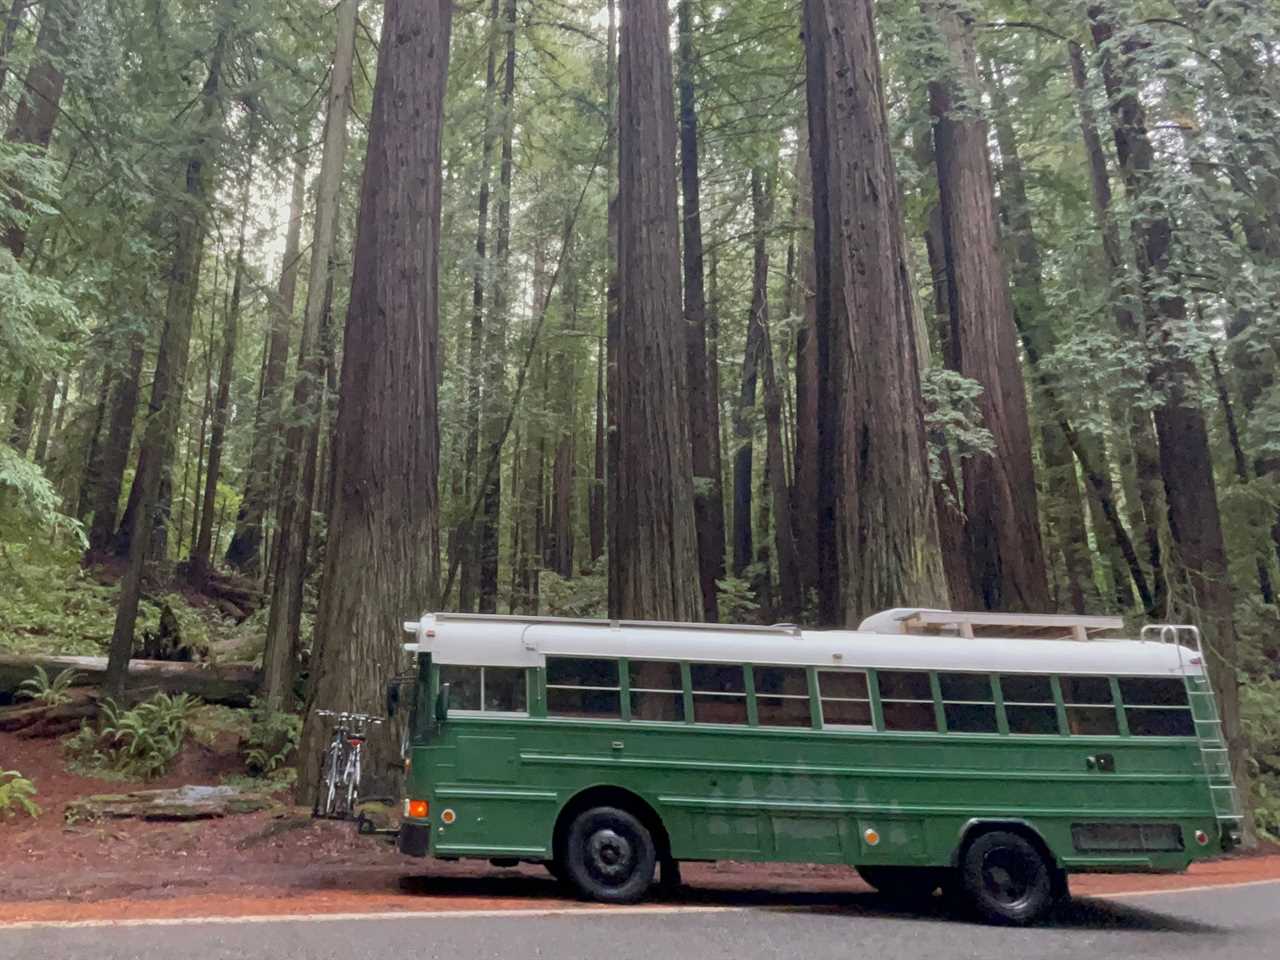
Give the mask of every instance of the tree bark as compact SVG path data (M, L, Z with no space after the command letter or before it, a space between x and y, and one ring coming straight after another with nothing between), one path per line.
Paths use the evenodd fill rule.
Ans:
M302 740L299 778L305 803L313 790L329 725L314 712L322 707L380 713L385 683L401 660L401 625L405 616L425 610L436 594L439 570L438 433L438 260L441 201L440 147L452 7L450 0L389 0L385 8L354 254L352 289L347 316L334 456L334 495L329 517L323 589L317 618L311 702ZM403 769L396 735L390 729L370 739L370 786L395 783Z
M48 380L45 386L41 413L34 451L34 462L43 466L47 460L50 439L54 418L54 409L59 390L59 380L56 376Z
M593 565L604 552L605 536L605 468L607 441L605 430L606 401L605 394L605 361L606 347L602 337L597 346L593 468L592 484L588 501L589 549Z
M890 144L871 0L804 0L809 129L814 191L821 489L819 521L820 617L824 622L852 626L871 611L902 605L938 605L945 597L928 467L917 349L909 292L904 286L902 216Z
M337 11L337 33L328 93L305 310L298 352L298 370L290 403L278 485L280 502L273 557L273 586L264 651L263 700L268 711L288 709L295 671L295 654L301 620L314 473L310 470L311 490L304 482L310 461L309 438L317 434L323 390L324 358L319 342L325 314L329 305L338 223L338 210L347 145L347 116L350 108L358 0L343 0Z
M240 221L230 300L224 315L222 354L220 359L218 389L213 409L208 460L198 536L193 542L188 576L193 586L202 587L208 575L216 542L214 538L214 522L218 484L220 479L223 448L229 413L231 382L234 376L234 363L237 344L245 265L244 260L253 166L252 157L256 135L251 129L249 146L250 156L248 167L243 174ZM251 128L257 120L250 119Z
M801 129L796 171L796 222L799 300L803 303L801 322L796 333L795 364L795 422L793 508L795 535L800 555L802 592L805 600L819 589L818 545L819 463L819 397L813 226L814 221L811 164L807 129Z
M699 564L699 576L705 620L715 623L719 618L717 581L725 575L725 518L721 480L715 470L719 432L718 411L711 404L708 380L706 341L706 308L704 284L699 167L699 140L694 79L696 60L691 0L681 0L677 8L679 35L677 69L679 97L683 254L684 308L686 363L689 391L689 420Z
M618 541L619 467L620 447L618 430L621 389L618 356L621 340L621 329L618 308L619 284L619 210L618 149L619 122L618 109L618 29L616 0L607 0L606 94L608 111L606 141L607 203L607 274L605 298L606 436L605 447L606 457L604 506L605 548L611 551ZM608 615L618 618L621 602L621 587L619 581L619 565L610 560L606 569Z
M692 463L688 432L688 389L681 307L679 229L674 178L676 139L668 11L663 0L631 0L623 7L624 23L621 39L619 120L620 132L618 360L618 472L610 563L617 589L617 606L622 617L694 622L703 616L694 510Z
M201 94L201 112L185 168L185 197L175 216L175 241L170 265L168 295L136 479L140 497L130 529L127 571L122 579L110 650L105 689L108 695L119 698L124 692L128 664L132 654L135 627L145 565L152 545L148 532L157 510L166 510L164 485L180 415L207 218L206 204L210 191L222 94L223 72L238 0L225 0L218 10L217 32Z
M481 444L489 460L501 452L508 401L506 361L506 343L509 325L510 275L511 195L513 172L514 110L517 8L516 0L503 0L503 32L505 36L504 77L499 103L502 127L495 243L496 271L488 328L485 333L484 409L481 428ZM497 608L500 549L501 471L494 470L484 488L477 549L479 565L478 606L481 613L495 613Z
M754 443L754 422L761 343L764 327L755 320L767 302L767 274L761 274L768 269L767 253L757 248L753 260L752 296L747 318L747 335L739 384L739 394L733 412L734 457L733 462L733 497L731 517L732 569L735 577L744 578L755 557L753 503ZM758 171L753 171L753 187L758 189Z
M576 435L578 423L578 372L576 347L569 345L575 340L578 326L579 288L575 259L575 227L567 218L563 236L567 239L562 259L566 265L562 290L566 318L564 330L569 336L564 338L555 358L556 406L556 428L551 483L551 494L547 535L547 550L543 564L562 578L571 578L574 572L575 539L574 528L577 477L576 454Z
M1035 611L1049 608L1048 577L1041 537L1025 386L1017 353L1017 338L1007 275L1000 245L986 123L977 117L978 87L972 23L954 8L935 0L923 0L949 49L948 76L929 81L952 327L952 357L958 372L984 387L979 408L996 444L992 454L968 457L962 466L968 554L975 594L985 609Z
M1091 97L1083 48L1073 41L1067 44L1083 141L1090 171L1091 195L1113 296L1113 317L1118 331L1137 345L1142 338L1137 319L1128 304L1139 296L1131 277L1130 265L1122 249L1119 231L1112 213L1112 195L1107 162ZM1132 455L1146 565L1151 577L1149 614L1162 618L1167 601L1167 583L1162 556L1161 533L1166 521L1155 429L1141 389L1127 389L1123 398L1124 425Z
M4 89L9 72L9 59L12 53L18 31L31 0L13 0L5 19L3 35L0 39L0 91Z
M308 154L300 137L294 165L289 217L280 276L276 294L270 305L270 325L244 493L237 514L235 531L225 556L226 564L249 578L258 578L263 565L264 520L273 501L277 445L292 322L301 256L300 252L301 230L305 204Z
M1178 292L1182 281L1170 256L1174 230L1157 188L1153 146L1148 133L1144 106L1137 95L1136 42L1131 36L1116 36L1117 19L1112 4L1090 3L1088 11L1092 35L1100 54L1104 81L1110 100L1114 137L1124 183L1135 212L1132 229L1141 287L1150 384L1163 398L1154 415L1174 559L1189 608L1198 619L1209 650L1205 664L1216 691L1224 738L1230 748L1236 785L1248 798L1249 760L1240 718L1232 585L1229 576L1206 419L1197 399L1200 388L1197 370L1180 345L1187 332L1186 302Z
M484 103L485 111L477 208L477 225L472 290L472 309L468 357L467 416L468 428L464 458L464 502L470 503L474 499L477 477L483 396L482 389L483 374L486 368L484 357L484 311L486 292L492 283L491 268L487 258L488 223L490 200L490 180L496 134L496 119L494 109L496 85L496 58L502 13L499 0L492 0L490 11L490 34L487 53ZM467 612L475 609L480 573L478 559L478 531L467 523L458 532L457 542L462 555L459 584L459 609Z

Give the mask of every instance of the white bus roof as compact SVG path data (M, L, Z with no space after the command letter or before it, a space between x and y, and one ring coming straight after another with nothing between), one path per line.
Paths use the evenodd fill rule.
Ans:
M1015 625L1027 615L998 615L992 624L986 615L897 610L870 617L859 630L804 630L788 625L772 627L544 618L438 613L404 624L416 639L405 648L412 652L430 652L434 661L441 664L541 667L548 656L594 657L885 669L1156 676L1203 673L1198 652L1171 643L1126 639L1039 639L1056 626L1058 637L1080 636L1079 620L1093 621L1087 634L1120 626L1107 618L1057 618L1071 623L1054 624L1038 619L1030 636ZM1006 636L912 634L904 627L889 633L893 623L906 624L911 613L947 613L952 619L981 616L985 630L1013 621Z

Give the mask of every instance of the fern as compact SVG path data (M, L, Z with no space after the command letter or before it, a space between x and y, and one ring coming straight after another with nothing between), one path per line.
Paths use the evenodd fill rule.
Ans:
M250 774L259 776L272 774L286 763L298 746L302 730L302 720L297 715L285 712L267 710L254 701L254 718L248 739L245 754L246 767Z
M162 693L126 711L110 700L103 701L96 728L86 723L66 744L67 753L80 765L133 779L152 779L161 775L181 749L186 736L189 716L201 701L187 694L172 695Z
M15 770L0 770L0 819L11 819L18 811L25 812L31 819L39 816L42 811L32 798L36 795L36 789L33 783Z
M80 679L80 675L72 668L65 668L51 680L42 665L36 665L34 676L22 682L19 686L18 697L36 700L49 707L55 707L69 702L71 697L68 691Z

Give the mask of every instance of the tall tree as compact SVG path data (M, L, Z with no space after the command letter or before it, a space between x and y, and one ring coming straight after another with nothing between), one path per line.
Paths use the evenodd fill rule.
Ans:
M388 0L384 13L357 230L351 296L347 314L338 415L334 444L334 492L329 518L323 592L317 619L312 702L304 729L299 783L312 790L329 727L314 711L320 707L376 709L382 701L383 685L401 654L399 629L407 612L423 611L435 596L439 564L437 375L438 371L438 260L441 207L441 132L449 53L452 0ZM374 740L369 772L373 782L384 782L401 761L391 733Z
M679 226L674 179L676 144L668 11L663 0L631 0L623 6L619 81L619 173L618 426L617 493L609 560L617 593L610 603L620 616L693 621L704 615L699 584L691 454L688 437L688 391L680 291Z
M1011 297L998 230L986 124L978 111L978 83L972 21L968 12L942 0L925 0L947 51L945 74L929 83L952 329L950 353L958 372L982 385L981 411L994 440L993 454L968 457L962 467L966 541L975 595L987 610L1044 610L1049 606L1047 569L1041 537L1026 392L1018 355Z
M945 602L928 466L918 356L910 294L905 282L901 205L889 145L889 132L871 0L804 0L804 22L810 148L813 179L821 480L819 520L820 617L827 623L855 624L868 612L907 603L925 605Z
M794 230L796 234L797 261L796 280L799 293L795 300L798 308L795 356L795 416L793 513L795 520L795 537L800 548L801 582L805 601L819 586L818 542L819 468L819 413L818 348L813 225L814 220L811 160L807 127L800 131L800 144L796 161Z
M207 226L207 206L216 161L224 77L235 19L238 14L238 0L222 0L215 19L215 36L200 97L200 113L185 163L185 202L176 208L173 245L166 307L135 480L139 493L129 532L128 565L121 584L104 688L110 696L122 696L132 650L143 576L153 539L146 534L157 510L167 509L164 489L180 415L203 248Z
M514 154L517 0L504 0L502 31L505 39L504 77L499 105L502 127L495 243L496 275L485 337L484 406L481 428L482 447L490 460L501 452L505 432L508 398L505 363L510 293L511 192L514 162ZM479 527L477 546L479 573L478 595L480 613L494 613L497 607L499 556L500 551L501 471L492 470L483 489L483 509Z
M1240 721L1233 592L1229 575L1207 423L1198 398L1200 387L1198 371L1184 348L1188 331L1187 309L1180 278L1171 257L1174 228L1160 190L1154 152L1133 60L1141 42L1122 25L1113 3L1090 3L1088 13L1092 35L1100 56L1104 83L1109 97L1115 143L1122 178L1133 209L1132 234L1141 286L1143 324L1150 372L1149 381L1162 398L1154 416L1173 553L1188 605L1196 614L1210 650L1206 665L1217 694L1224 738L1230 747L1235 782L1243 788L1250 780L1249 761Z
M237 514L235 529L226 553L226 563L248 577L258 576L263 560L264 519L272 502L279 426L301 254L301 232L306 194L306 178L309 154L301 137L295 155L288 224L278 286L269 308L270 321L257 407L253 423L253 434L244 492Z
M302 597L314 495L314 455L308 439L319 430L325 359L321 344L322 325L330 303L338 222L338 209L347 145L347 123L351 102L358 0L343 0L337 10L337 32L328 92L306 302L298 353L298 370L290 405L279 479L280 504L273 564L274 580L264 652L263 699L268 711L290 706L289 693L293 683L296 646L302 615Z
M684 301L686 348L686 371L689 389L689 436L691 444L700 581L705 619L712 622L719 620L717 580L724 577L725 535L725 516L721 478L717 469L720 430L718 409L713 405L708 383L708 374L699 163L699 138L694 76L696 61L691 0L681 0L678 6L678 26L677 71L679 95Z
M239 331L245 269L245 246L250 207L253 164L252 153L257 135L252 130L249 135L249 159L243 175L237 247L232 272L233 278L229 301L225 308L217 395L213 406L208 461L198 535L194 541L190 559L189 578L194 585L203 586L209 574L214 541L214 525L217 489L221 475L223 451L229 415L231 387ZM251 126L256 125L256 120L250 117Z

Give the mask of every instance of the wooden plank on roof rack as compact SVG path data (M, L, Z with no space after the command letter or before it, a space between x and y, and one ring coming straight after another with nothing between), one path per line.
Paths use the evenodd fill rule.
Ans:
M986 612L960 612L924 610L914 612L903 619L907 632L926 631L931 627L952 627L963 637L1012 635L1007 632L1013 627L1018 632L1012 636L1031 639L1057 639L1069 637L1078 640L1086 640L1092 635L1123 628L1123 621L1120 617Z

